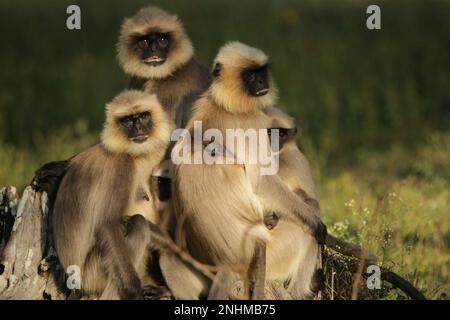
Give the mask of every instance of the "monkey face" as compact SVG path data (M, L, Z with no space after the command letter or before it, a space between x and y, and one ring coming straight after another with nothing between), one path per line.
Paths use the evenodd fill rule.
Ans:
M267 134L268 132L269 139L271 139L273 129L278 129L279 135L279 150L281 150L282 149L284 144L291 141L295 140L295 137L298 131L299 130L296 127L292 128L269 128Z
M149 138L149 134L152 128L153 123L152 120L151 113L147 111L148 112L144 112L125 116L118 119L118 123L120 128L130 141L137 143L143 143Z
M138 57L146 64L152 66L158 66L163 64L166 60L169 51L171 46L171 37L169 33L160 33L155 32L144 35L136 37L134 40L134 44L133 48Z
M268 70L268 66L264 65L259 67L246 69L242 71L241 76L244 86L250 95L254 97L258 97L266 95L269 91Z

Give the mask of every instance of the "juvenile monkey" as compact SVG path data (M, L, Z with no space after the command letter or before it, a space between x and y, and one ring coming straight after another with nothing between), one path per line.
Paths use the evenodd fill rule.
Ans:
M298 273L298 251L305 251L304 245L296 240L300 229L311 235L312 240L322 243L326 235L326 228L321 221L318 212L318 208L307 204L287 187L279 175L260 175L259 166L247 162L248 154L244 154L244 164L192 164L182 163L175 166L173 189L175 213L179 222L184 221L182 227L185 235L187 247L192 255L202 262L226 267L245 278L260 242L266 245L266 262L265 275L268 282L275 280L285 282L291 281ZM195 103L192 116L186 128L192 133L195 121L201 121L203 133L210 128L218 129L225 138L227 129L266 129L271 127L272 121L260 108L275 104L276 92L269 70L267 56L261 51L238 42L231 42L221 48L214 62L213 81L209 90ZM269 230L264 223L265 212L276 212L281 218L276 228ZM234 140L225 140L224 149L233 149ZM267 130L263 131L267 134L259 138L268 141Z
M278 108L268 107L263 109L264 113L269 116L272 120L271 126L268 132L271 134L272 129L277 129L279 132L279 169L278 174L291 191L298 195L302 200L311 205L320 208L316 197L315 186L311 169L307 159L297 146L296 141L297 129L293 118ZM318 264L319 246L310 235L302 230L299 230L296 241L300 242L303 246L304 250L298 251L298 275L292 279L287 288L287 290L293 298L305 298L312 297L312 293L318 291L321 285L320 271L316 271L319 266ZM265 218L266 224L271 229L278 228L279 217L274 212L268 212ZM319 209L316 214L320 214Z
M100 142L70 159L67 170L57 193L52 216L54 242L56 251L60 261L65 270L68 266L75 265L80 267L83 293L99 295L103 299L142 299L141 281L146 278L146 262L149 249L161 247L158 228L138 213L152 213L152 201L139 196L143 193L150 194L145 186L153 168L159 164L164 155L170 137L170 123L155 95L151 95L138 91L130 90L117 95L106 107L106 119ZM146 210L139 209L144 205Z

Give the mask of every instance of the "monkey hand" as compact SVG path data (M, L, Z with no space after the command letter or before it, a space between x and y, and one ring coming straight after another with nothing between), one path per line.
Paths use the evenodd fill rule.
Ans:
M30 184L35 191L47 192L49 196L54 193L57 189L62 178L68 170L69 160L64 160L62 161L58 161L50 162L45 164L35 172L35 175L32 180Z
M321 221L317 224L313 231L313 235L317 241L319 245L324 245L327 235L327 228L325 224Z

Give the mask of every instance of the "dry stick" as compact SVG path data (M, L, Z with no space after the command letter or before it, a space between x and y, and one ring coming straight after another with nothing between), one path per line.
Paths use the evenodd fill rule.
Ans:
M409 282L397 274L382 267L380 267L381 273L381 279L390 283L413 299L418 300L426 300L426 297ZM327 235L325 242L325 245L335 251L343 255L358 259L362 256L364 249L359 246L352 244L346 242L331 235ZM362 264L359 262L355 264L349 264L349 269L353 272L357 272L361 265L363 266L362 270L366 270L368 266L376 264L376 258L368 251L366 261Z
M373 254L369 252L365 249L360 246L349 243L336 237L332 235L328 234L325 240L325 245L331 249L344 255L347 256L359 259L364 255L367 262L371 262L376 263L377 259Z
M359 258L358 270L356 274L352 285L352 289L351 300L357 300L358 296L359 286L362 276L366 259L367 251L363 249L362 250L361 255Z
M214 280L215 276L213 272L217 272L220 268L220 267L209 265L202 263L194 258L185 250L184 250L173 241L168 233L161 230L155 228L153 234L156 239L158 243L165 247L173 253L180 257L180 259L192 266L195 269L211 280Z

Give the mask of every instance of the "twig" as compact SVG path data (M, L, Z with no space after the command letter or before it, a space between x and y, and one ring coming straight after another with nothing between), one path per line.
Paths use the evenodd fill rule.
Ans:
M377 264L377 258L371 253L366 249L354 244L349 243L332 235L328 234L325 240L325 245L329 248L343 255L359 259L364 255L367 262L371 264Z

